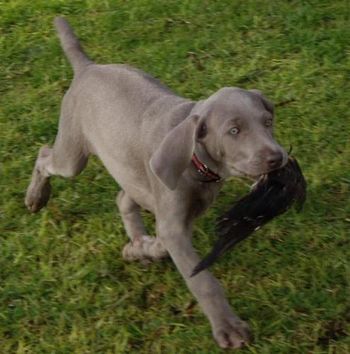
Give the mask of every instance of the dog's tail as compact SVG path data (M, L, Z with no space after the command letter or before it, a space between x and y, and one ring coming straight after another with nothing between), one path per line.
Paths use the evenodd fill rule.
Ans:
M54 22L63 50L72 66L75 74L77 73L86 66L93 63L88 57L85 53L80 44L78 39L74 33L68 22L62 17L56 17Z

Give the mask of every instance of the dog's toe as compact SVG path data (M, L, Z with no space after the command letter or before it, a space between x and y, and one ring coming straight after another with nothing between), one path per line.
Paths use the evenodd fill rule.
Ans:
M146 260L156 260L167 256L167 252L164 248L161 243L157 238L145 235L142 235L141 237L134 240L134 241L130 242L124 246L122 253L123 258L128 261L132 261L139 260L143 262Z
M25 204L29 211L33 212L33 213L37 212L46 205L50 197L51 191L51 186L48 180L40 186L40 188L31 185L28 189L26 195L25 200Z
M238 320L234 319L232 320L230 319L214 329L214 337L218 344L222 348L231 348L236 349L241 348L249 343L251 339L250 331L248 326L245 322Z

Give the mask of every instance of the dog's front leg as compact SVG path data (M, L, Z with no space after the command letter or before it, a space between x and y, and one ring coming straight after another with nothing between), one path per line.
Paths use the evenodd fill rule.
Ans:
M172 212L168 208L164 208L161 213L157 213L157 230L162 242L185 280L189 288L198 301L201 307L211 323L213 335L220 347L225 348L231 347L238 348L242 346L249 341L249 330L247 324L239 319L232 311L221 287L217 279L206 270L193 277L189 277L195 265L199 262L199 258L191 244L192 225L187 225L178 217L176 217L176 212Z

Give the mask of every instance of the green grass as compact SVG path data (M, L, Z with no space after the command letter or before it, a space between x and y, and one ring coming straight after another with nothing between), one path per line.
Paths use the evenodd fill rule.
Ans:
M23 205L24 194L38 149L43 144L53 142L56 133L60 101L72 77L72 72L61 50L52 25L53 16L62 14L68 17L92 58L101 63L126 62L153 74L179 93L193 99L205 97L223 85L260 89L277 104L277 138L285 147L292 146L308 181L308 200L301 215L292 211L274 221L243 243L212 268L221 281L235 311L250 323L255 336L255 343L240 352L257 354L324 353L346 354L350 352L350 269L350 143L349 93L350 89L349 2L345 0L283 1L175 1L143 0L117 1L11 0L0 2L0 153L1 157L0 174L1 199L0 216L0 353L220 353L211 336L210 327L172 263L168 260L145 267L136 263L124 263L120 252L127 239L114 203L118 187L97 159L91 159L88 168L75 180L53 179L53 196L47 208L31 216ZM214 220L233 200L247 191L247 181L229 181L212 208L197 223L194 243L203 255L214 241ZM153 219L146 214L146 224L153 230Z

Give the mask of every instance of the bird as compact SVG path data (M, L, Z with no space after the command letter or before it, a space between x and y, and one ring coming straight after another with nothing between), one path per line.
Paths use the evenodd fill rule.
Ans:
M218 238L214 244L211 251L196 265L192 272L191 276L194 276L210 266L221 256L261 227L276 217L284 213L294 205L298 211L300 211L306 199L307 184L297 160L293 157L289 155L287 164L282 168L274 170L269 173L261 175L248 194L240 199L225 213L217 219L215 231Z

